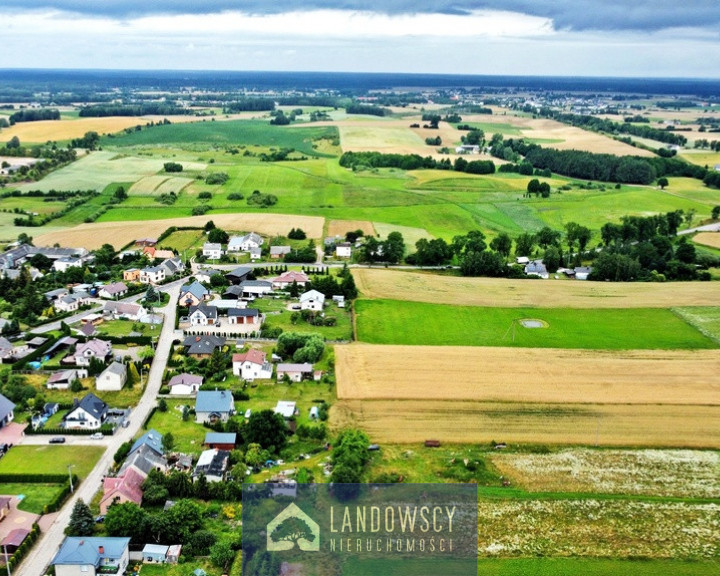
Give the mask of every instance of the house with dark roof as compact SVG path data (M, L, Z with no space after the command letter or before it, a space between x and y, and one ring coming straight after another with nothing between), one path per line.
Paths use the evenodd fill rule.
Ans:
M185 373L181 373L174 376L170 379L167 385L169 387L171 395L192 395L197 393L203 383L203 378L202 376Z
M537 276L544 279L548 279L549 275L548 271L542 260L536 260L528 262L524 269L525 274L529 276Z
M186 336L183 342L186 353L190 356L200 359L211 356L214 350L224 347L226 340L224 337L210 334L211 335L190 335Z
M235 411L233 397L231 392L226 390L216 391L206 391L200 390L197 394L195 408L197 423L213 423L219 421L226 422Z
M2 428L14 420L14 409L16 405L6 397L0 393L0 428Z
M181 258L177 257L172 257L164 260L159 266L164 269L166 278L174 276L181 273L185 271L185 266Z
M130 537L91 537L85 536L77 537L67 536L51 563L54 568L56 576L96 576L100 574L114 574L114 576L123 576L128 566L129 560L129 547Z
M146 284L157 284L165 280L166 276L166 269L161 266L151 266L142 269L139 278L139 282Z
M223 299L238 299L242 297L243 293L242 284L240 285L231 285L224 291L222 295Z
M203 474L208 482L220 482L224 480L224 475L227 470L230 452L224 450L211 449L202 452L199 458L192 476L196 478Z
M118 477L123 476L128 470L133 469L141 475L146 476L153 470L164 472L168 469L167 459L162 455L157 453L149 444L143 444L134 451L129 454L117 474Z
M259 297L272 292L272 283L268 281L258 280L253 281L247 280L236 286L241 289L241 296L248 297Z
M252 272L252 269L248 267L241 267L236 268L225 275L228 280L233 284L239 284L244 281L248 279L248 278Z
M100 428L107 418L108 412L108 405L103 401L92 393L89 393L78 402L75 398L74 406L63 418L63 427L70 429L80 429L95 430Z
M188 318L191 326L195 326L216 325L218 318L218 311L216 307L201 304L201 305L190 307Z
M78 370L73 369L69 370L64 370L52 373L45 384L48 389L54 389L65 390L69 389L74 380L79 378Z

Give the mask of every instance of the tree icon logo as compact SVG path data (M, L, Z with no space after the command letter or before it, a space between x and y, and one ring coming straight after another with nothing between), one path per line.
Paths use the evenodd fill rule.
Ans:
M277 551L292 550L296 545L300 551L320 551L320 530L319 525L295 504L291 503L267 525L267 551Z

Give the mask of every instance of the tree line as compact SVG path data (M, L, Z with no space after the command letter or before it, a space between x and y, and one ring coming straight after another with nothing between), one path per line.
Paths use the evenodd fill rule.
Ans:
M190 115L195 112L188 108L168 103L142 103L140 104L107 104L87 106L80 109L79 114L80 117L104 117L127 116L162 115Z
M17 123L38 121L47 120L60 120L60 112L56 109L24 109L9 115L9 124L13 125Z
M423 157L417 154L385 154L378 152L344 152L339 161L340 166L355 170L364 168L396 168L404 170L429 169L450 170L475 174L491 174L495 172L495 163L490 160L482 160L468 161L463 158L457 158L453 164L448 158L437 160L429 156Z

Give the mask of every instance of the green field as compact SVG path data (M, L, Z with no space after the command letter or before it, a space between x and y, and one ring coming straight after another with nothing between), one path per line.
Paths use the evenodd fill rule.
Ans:
M49 503L58 491L62 488L60 484L20 483L2 483L0 486L0 494L5 495L25 495L24 499L18 503L18 509L24 511L36 514L42 514L44 506Z
M529 558L507 559L489 559L481 558L478 564L478 575L483 576L659 576L663 575L682 576L708 576L716 574L720 568L720 563L712 561L694 561L651 559L623 560L619 559L591 558Z
M358 340L374 344L504 346L554 348L620 350L631 349L700 349L717 348L718 344L669 311L661 309L610 309L600 310L509 308L490 308L384 300L358 300L355 305ZM518 323L522 319L537 319L548 325L542 328L527 328Z
M121 134L103 140L103 145L122 146L160 146L177 145L181 147L188 144L195 146L200 144L226 146L244 146L255 145L265 147L293 148L307 155L316 156L323 156L312 147L313 141L324 138L333 139L339 137L336 127L272 126L268 121L246 120L231 121L186 123L159 125L129 134Z
M720 307L684 307L680 308L674 308L671 310L697 329L720 344Z
M104 451L104 447L96 446L82 446L79 450L77 447L41 445L37 446L25 445L13 447L0 461L0 473L17 474L67 474L69 465L73 465L72 472L83 479L93 468Z

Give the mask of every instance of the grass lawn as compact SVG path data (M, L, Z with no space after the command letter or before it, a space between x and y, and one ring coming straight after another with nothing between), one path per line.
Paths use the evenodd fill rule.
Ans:
M206 572L207 576L221 576L224 572L207 560L190 558L185 564L166 564L160 565L146 564L142 564L139 574L142 576L185 576L192 575L194 570L201 567Z
M358 340L375 344L508 346L523 347L623 350L628 349L702 349L717 348L718 344L666 309L586 309L492 308L409 302L390 300L358 300L356 306ZM522 319L537 319L545 323L547 327L527 328L518 323Z
M121 320L116 320L106 321L98 325L97 329L100 334L112 337L120 337L129 336L131 332L142 333L143 335L150 334L151 330L148 326L139 322L135 322L128 320Z
M720 563L712 561L691 561L656 559L644 560L577 558L528 558L506 559L489 559L481 558L478 565L478 574L485 576L643 576L657 576L663 574L678 576L708 576L716 574L720 568Z
M127 385L120 391L96 391L94 377L86 378L81 380L84 388L82 392L73 392L69 390L48 390L45 385L48 377L41 375L27 375L26 382L31 385L50 402L67 403L72 403L74 398L80 398L90 391L114 408L125 408L137 404L143 392L144 385L136 384L131 387ZM59 424L63 411L59 411L48 423L51 427L55 421ZM147 379L146 372L142 378Z
M148 424L147 429L153 428L162 434L171 432L175 441L175 450L190 453L199 453L203 448L202 444L206 433L211 430L195 422L194 415L190 415L187 421L182 421L182 406L188 405L193 408L195 404L194 399L172 400L167 400L168 410L164 412L156 410ZM146 432L142 429L141 433Z
M684 320L715 341L720 343L720 307L684 307L680 308L673 308L672 311L679 315Z
M254 301L250 306L257 308L267 316L264 326L281 327L284 332L311 333L317 333L327 340L351 340L352 334L351 315L347 308L338 308L334 302L330 304L324 309L325 318L334 317L337 321L336 326L316 326L307 322L300 317L294 325L291 320L293 313L301 311L292 311L287 309L287 305L293 301L281 299L263 298Z
M164 248L168 248L173 250L178 253L181 253L185 250L201 247L205 239L204 232L200 229L196 230L181 230L174 232L164 239L160 244Z
M61 488L61 484L11 483L4 483L0 485L0 494L5 495L17 495L22 494L26 497L19 503L18 507L20 510L36 514L42 514L44 506L49 503L54 496Z
M42 445L36 446L25 445L13 447L0 461L0 473L25 474L67 474L69 465L74 465L72 472L76 474L83 479L93 468L104 451L104 447L84 446L80 449L67 446L58 446Z

